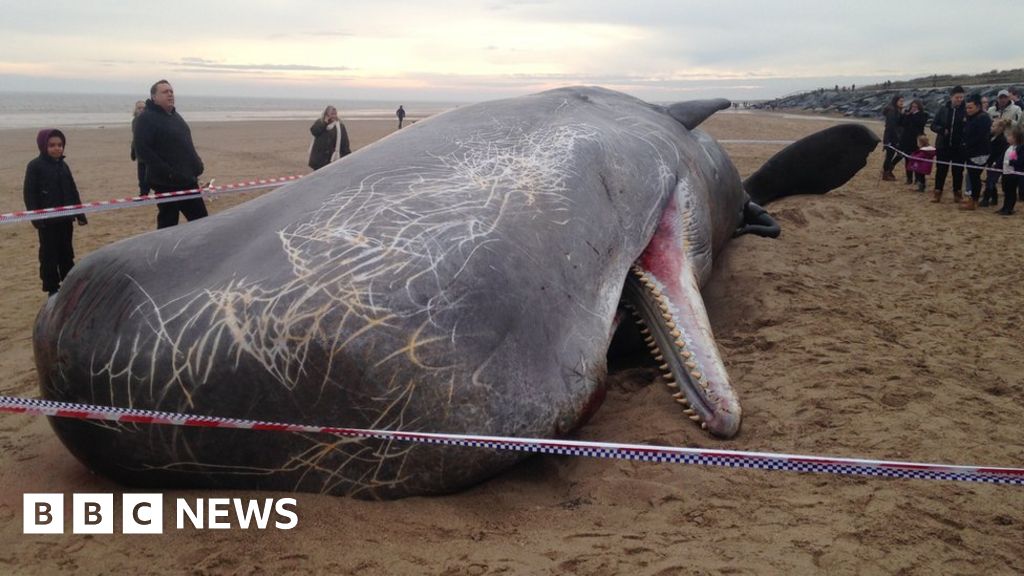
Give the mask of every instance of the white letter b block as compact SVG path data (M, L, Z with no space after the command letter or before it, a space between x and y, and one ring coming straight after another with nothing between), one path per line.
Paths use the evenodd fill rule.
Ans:
M23 498L23 534L63 534L64 528L63 505L64 496L61 492L57 494L37 493L24 493Z
M73 533L80 534L113 534L114 523L113 519L114 515L113 494L105 494L91 493L81 494L75 493L73 497Z

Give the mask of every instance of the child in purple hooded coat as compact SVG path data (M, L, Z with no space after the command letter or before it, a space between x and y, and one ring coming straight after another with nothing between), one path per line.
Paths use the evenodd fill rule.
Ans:
M936 154L936 148L930 145L927 135L921 134L917 136L917 144L918 150L914 152L908 160L906 165L909 172L913 173L917 186L917 192L925 192L926 178L932 172L932 168Z
M27 164L24 186L24 198L26 209L37 210L81 203L80 195L68 165L64 161L65 136L60 130L52 129L39 130L37 137L38 156ZM58 217L33 221L33 226L37 229L39 240L40 277L42 281L42 289L50 295L54 295L69 272L74 265L73 230L72 220L77 220L80 226L88 223L86 217L80 214L76 216Z

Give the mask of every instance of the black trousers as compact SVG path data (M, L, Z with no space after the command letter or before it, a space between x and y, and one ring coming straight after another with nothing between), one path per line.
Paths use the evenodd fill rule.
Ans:
M39 272L42 283L42 290L50 293L56 292L74 265L73 234L73 224L71 220L63 221L48 220L42 223L43 227L37 229L39 240L39 259L40 265Z
M885 157L883 165L883 169L886 173L892 171L902 158L904 157L892 148L887 147L885 150Z
M982 187L982 176L985 166L984 164L976 164L968 160L967 165L967 176L969 180L971 196L976 201L983 195L984 191Z
M998 200L997 193L997 187L1002 172L996 171L1001 169L1005 152L1008 147L1006 139L1000 134L996 139L992 141L992 150L987 163L987 167L996 169L987 171L985 194L985 198L989 200L991 204L996 204Z
M926 175L919 173L912 173L915 183L916 181L918 191L924 192L926 183Z
M1005 212L1013 212L1018 197L1017 193L1020 186L1020 176L1013 174L1004 174L1002 177L1002 183L1004 195L1004 201L1001 210Z
M961 166L952 166L952 188L954 193L958 193L962 190L963 182L963 169L962 165L965 161L960 151L947 148L937 150L937 159L940 163L936 163L935 190L942 191L944 187L947 174L951 167L940 162L952 162Z
M208 216L208 212L204 200L200 197L183 200L158 204L157 229L175 226L179 223L179 214L183 214L187 220L191 221ZM193 189L198 187L198 182L193 182L182 188L171 189L154 187L154 192L159 193L171 192L183 189Z
M150 190L146 180L146 167L141 161L137 161L137 176L139 188L139 195L141 196L148 195Z

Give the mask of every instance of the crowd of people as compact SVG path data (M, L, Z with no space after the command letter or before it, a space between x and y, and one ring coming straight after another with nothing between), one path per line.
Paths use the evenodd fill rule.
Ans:
M199 178L206 168L195 147L189 125L176 111L173 86L166 80L159 80L150 87L150 99L137 101L134 106L131 129L130 159L136 163L139 196L200 188ZM59 129L47 128L37 132L38 156L27 164L24 185L24 201L27 211L81 204L81 198L65 156L66 136ZM50 218L32 221L39 238L39 271L43 291L55 295L74 264L73 222L84 225L89 222L83 213L75 216ZM334 106L328 106L310 128L313 138L310 146L308 166L317 170L351 153L347 131ZM192 197L158 204L157 229L176 226L182 214L189 221L207 217L208 211L202 196ZM407 113L400 105L396 113L400 130Z
M905 159L906 184L915 186L920 193L926 191L926 177L935 171L932 202L941 203L946 182L950 176L953 200L964 210L998 206L1000 182L1002 186L1003 204L995 213L1005 216L1013 215L1017 199L1024 199L1024 117L1019 88L1000 90L991 106L980 94L965 95L963 87L957 86L951 89L949 99L943 104L929 123L929 116L920 100L913 100L907 107L902 96L894 96L883 111L885 122L883 137L885 152L882 173L882 180L897 181L894 170L900 160ZM926 127L934 134L935 146L931 145Z

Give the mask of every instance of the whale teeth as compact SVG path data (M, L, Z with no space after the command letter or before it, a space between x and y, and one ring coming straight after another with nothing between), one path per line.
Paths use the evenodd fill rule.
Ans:
M662 315L665 320L671 320L671 315L666 313L663 313Z
M674 329L671 331L671 335L675 338L679 338L681 337L681 333L678 329Z
M697 422L701 421L701 419L699 415L695 414L694 415L690 415L689 418L693 421Z
M675 341L675 345L681 349L685 349L685 341L684 343L682 339L678 339ZM684 357L689 357L684 355L688 353L684 351L684 353L683 351Z
M665 371L669 370L669 364L665 363L666 364L661 364L659 367L659 369Z
M678 389L678 385L676 382L672 381L666 381L665 383L668 388L674 389Z
M690 372L690 374L694 379L699 380L700 380L702 376L701 372L695 370Z
M686 350L681 351L681 356L686 359L690 359L693 356L692 353Z
M708 427L706 422L701 422L701 426L702 430L707 430Z
M682 392L678 392L674 394L673 393L673 398L678 399L684 399L685 401L685 396Z
M675 380L675 376L671 372L667 372L663 374L663 378L668 382L674 382Z
M687 361L686 363L685 361L685 366L689 369L693 370L697 367L696 363L692 361Z
M694 415L697 413L691 408L687 408L689 409L684 410L684 414L689 415Z
M645 336L650 335L651 333L650 329L645 327L646 328L641 329L641 334Z
M679 403L679 404L688 406L689 405L688 401L684 398L675 398L675 402Z
M664 356L660 354L655 356L655 360L659 362L663 362L664 360Z

